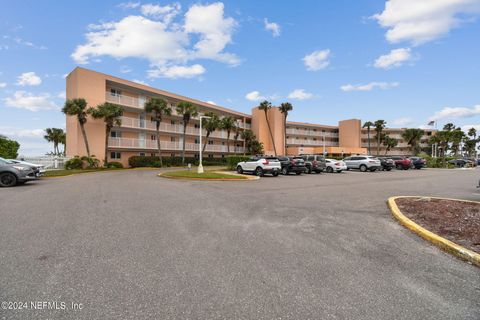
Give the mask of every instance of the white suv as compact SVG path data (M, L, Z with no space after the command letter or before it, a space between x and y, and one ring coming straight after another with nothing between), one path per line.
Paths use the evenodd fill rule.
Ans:
M278 176L281 169L281 164L277 157L272 157L252 156L249 160L240 162L237 165L237 171L240 175L245 172L250 172L258 176L262 176L266 173L271 173L274 177Z
M367 170L372 171L372 172L378 170L376 169L381 169L381 162L378 158L371 156L350 156L352 157L348 157L343 160L346 164L347 166L347 170L354 169L358 169L363 172L366 172Z

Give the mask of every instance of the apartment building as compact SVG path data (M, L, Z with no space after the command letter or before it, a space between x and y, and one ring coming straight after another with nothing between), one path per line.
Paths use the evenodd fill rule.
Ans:
M67 99L84 98L91 107L107 102L117 103L125 108L120 126L115 127L108 138L108 159L128 165L128 158L135 155L157 155L157 146L155 124L144 110L144 104L152 97L165 99L172 109L172 116L165 116L160 126L160 139L163 156L181 156L183 140L183 130L182 115L177 114L175 108L180 101L190 102L198 108L199 116L193 118L187 126L185 146L187 157L199 157L199 117L209 111L217 114L221 117L230 116L234 118L240 131L252 130L263 145L266 154L281 154L296 155L304 153L324 153L337 156L356 154L366 154L368 143L365 130L361 126L361 121L357 119L343 120L336 126L286 121L278 107L273 107L265 113L257 107L253 108L251 114L247 114L154 88L141 84L83 68L77 67L66 77L66 89ZM233 132L227 140L227 131L217 130L211 134L207 141L204 158L223 157L229 154L243 154L245 146L240 134L235 141ZM90 116L85 126L91 154L100 159L104 158L105 142L105 126L102 120L94 120ZM76 117L67 116L66 123L67 138L66 149L67 156L86 155L86 150L81 131ZM408 154L409 149L402 141L398 147L390 151L389 154ZM391 137L401 139L402 129L387 129ZM203 131L203 140L207 132ZM427 137L421 143L426 143ZM427 135L433 134L428 130Z

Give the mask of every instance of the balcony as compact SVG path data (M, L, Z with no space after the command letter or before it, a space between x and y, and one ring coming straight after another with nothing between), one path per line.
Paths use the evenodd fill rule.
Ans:
M155 140L127 138L109 138L108 147L111 148L142 149L143 150L148 149L153 150L157 150L157 141ZM183 144L179 142L161 141L161 146L162 150L169 151L181 151ZM205 152L216 152L227 153L227 145L213 145L207 144ZM192 151L199 152L199 144L193 143L185 143L185 151ZM243 153L244 149L243 147L235 147L237 153ZM230 153L234 153L234 147L230 145Z
M338 137L338 133L331 132L325 131L327 132L309 130L299 129L287 128L285 132L289 135L304 135L308 136L323 137L325 134L325 137Z
M156 123L149 120L140 120L135 118L125 117L121 117L121 127L128 128L142 129L151 130L156 130ZM159 128L160 132L168 133L172 133L183 134L183 125L179 124L174 124L166 123L162 122ZM210 134L209 138L218 138L227 139L227 132L223 130L216 130ZM186 134L198 136L199 134L199 128L196 128L187 126ZM230 135L230 139L233 139L235 133L231 132ZM206 132L207 131L203 130L203 137L206 137ZM238 140L243 141L239 136Z
M299 145L310 146L323 147L324 145L327 146L338 146L338 143L337 143L330 141L325 141L325 145L323 142L323 140L312 140L294 139L287 139L287 145Z

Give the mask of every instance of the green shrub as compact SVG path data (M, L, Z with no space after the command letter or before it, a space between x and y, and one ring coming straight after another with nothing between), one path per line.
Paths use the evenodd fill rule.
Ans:
M83 169L83 162L80 157L76 156L75 157L70 159L65 162L65 169L69 170L76 169Z
M100 161L93 156L87 157L89 156L85 156L81 157L81 159L83 162L83 168L98 168Z
M250 156L237 155L235 156L230 156L226 157L226 163L229 170L235 170L237 166L238 162L249 160Z
M133 156L129 158L129 167L160 167L160 158L157 156ZM206 166L215 166L226 165L228 159L224 158L203 158L202 164ZM182 162L181 157L162 157L163 167L177 166L181 166ZM185 166L189 163L195 166L199 165L199 160L193 157L185 158Z
M108 164L108 168L123 168L123 164L122 163L113 161L114 162L109 162Z
M159 162L159 157L155 156L133 156L129 158L128 163L129 161L129 166L134 168L137 167L153 167L154 162Z

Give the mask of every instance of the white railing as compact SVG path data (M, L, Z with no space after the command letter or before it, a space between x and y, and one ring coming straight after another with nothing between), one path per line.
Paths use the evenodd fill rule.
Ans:
M325 137L338 137L338 133L331 132L325 131L327 132L308 130L287 128L286 131L287 134L294 135L307 135L312 136L323 137L325 134Z
M121 148L144 149L157 149L157 141L148 139L120 138L110 138L108 146L114 148ZM182 150L183 144L180 142L161 141L161 146L162 150ZM227 152L227 145L215 145L207 144L205 152ZM193 143L185 143L185 151L199 151L199 144ZM244 147L235 147L237 152L243 152ZM233 144L230 148L230 152L233 153L234 149Z
M53 169L63 169L65 165L65 162L70 159L70 157L52 156L41 156L37 157L27 156L21 156L16 159L19 160L29 162L35 164L44 166L46 170Z
M325 143L324 145L323 140L311 140L293 139L287 139L287 144L290 145L300 145L321 146L326 145L324 146L338 146L338 143L337 143L330 141L325 141Z

